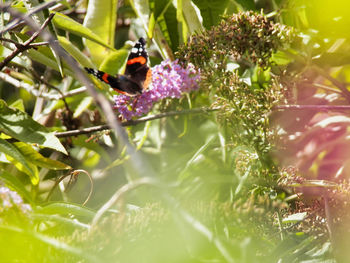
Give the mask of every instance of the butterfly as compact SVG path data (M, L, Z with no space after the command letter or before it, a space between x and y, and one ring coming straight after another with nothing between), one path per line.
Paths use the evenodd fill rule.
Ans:
M90 68L84 68L88 73L94 75L95 77L108 84L116 91L122 94L130 96L136 96L142 94L143 91L147 89L151 81L152 77L151 69L147 66L148 58L148 54L145 48L146 43L145 39L141 37L136 43L129 54L124 75L120 75L112 76L105 72Z

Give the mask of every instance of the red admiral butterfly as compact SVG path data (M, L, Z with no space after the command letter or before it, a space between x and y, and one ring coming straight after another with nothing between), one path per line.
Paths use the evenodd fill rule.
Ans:
M102 81L108 84L116 91L123 94L130 96L134 96L142 94L143 90L147 89L151 81L152 75L151 71L147 64L148 58L147 52L145 48L146 42L144 38L140 38L131 50L130 54L129 54L125 71L124 75L111 76L111 75L102 71L97 70L90 68L84 68L88 73L93 75Z

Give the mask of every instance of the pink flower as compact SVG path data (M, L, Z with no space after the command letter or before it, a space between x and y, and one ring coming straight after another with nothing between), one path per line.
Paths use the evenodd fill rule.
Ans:
M198 89L198 83L200 76L198 72L190 65L184 68L179 64L177 60L173 61L165 60L161 64L157 65L152 68L152 82L148 89L139 96L135 97L131 97L124 95L115 95L114 98L115 103L114 108L118 110L122 117L128 120L135 116L140 116L149 112L155 103L165 98L180 98L184 92L189 92Z

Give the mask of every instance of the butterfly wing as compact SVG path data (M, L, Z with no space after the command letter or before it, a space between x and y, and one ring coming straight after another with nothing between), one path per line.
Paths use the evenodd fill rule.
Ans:
M93 75L97 78L109 85L116 91L122 94L124 94L130 96L135 96L141 94L142 94L143 89L138 82L135 81L129 77L124 75L117 75L116 77L112 76L109 74L102 71L97 70L90 68L85 68L85 69L88 73Z
M143 88L143 89L147 89L152 77L150 68L149 68L147 64L148 60L148 54L145 48L146 42L143 37L138 40L138 41L131 50L131 51L128 58L126 67L125 71L125 75L127 76L136 82L140 84Z
M147 52L145 48L146 41L141 37L131 50L130 54L129 54L127 63L125 73L124 75L111 76L111 75L102 71L97 70L90 68L84 68L88 73L93 75L102 81L108 84L115 90L120 93L125 94L129 96L134 96L142 94L143 90L147 89L152 77L150 69L147 64L148 60L148 56Z

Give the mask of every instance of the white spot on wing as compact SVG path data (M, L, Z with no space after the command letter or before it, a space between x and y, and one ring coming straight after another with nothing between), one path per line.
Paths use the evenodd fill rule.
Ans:
M133 53L137 53L138 51L138 49L134 47L134 48L131 49L132 54Z

